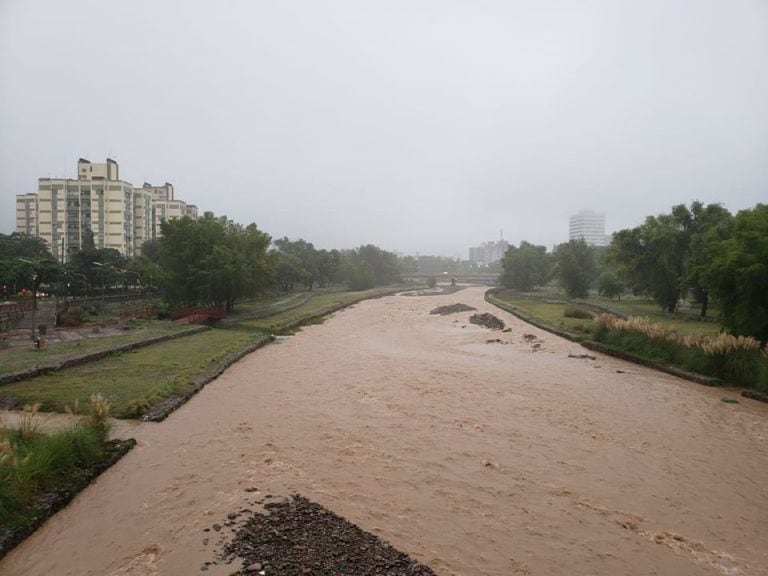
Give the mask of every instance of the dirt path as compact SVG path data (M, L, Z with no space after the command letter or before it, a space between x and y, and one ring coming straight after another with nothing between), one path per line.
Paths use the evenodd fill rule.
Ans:
M144 424L132 432L140 445L0 564L2 576L66 575L175 575L200 573L201 563L212 559L213 541L205 545L206 528L268 493L279 497L297 491L382 537L443 575L582 574L768 575L768 405L744 399L738 405L721 402L727 391L710 389L598 354L595 360L569 358L585 349L534 328L484 303L480 287L445 296L387 298L363 302L277 345L267 347L242 360L162 424ZM445 316L428 314L435 307L460 302L499 316L512 331L490 331L468 323L470 312ZM216 567L204 574L231 574L232 567Z

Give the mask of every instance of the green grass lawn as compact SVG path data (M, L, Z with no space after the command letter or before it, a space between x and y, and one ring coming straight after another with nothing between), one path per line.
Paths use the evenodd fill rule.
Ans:
M593 333L594 323L589 319L569 318L564 315L567 304L559 292L546 292L525 294L507 290L499 290L493 295L506 304L513 307L523 314L550 326L572 333L589 337ZM580 305L582 301L610 308L628 316L647 316L651 321L676 330L682 334L702 333L717 334L721 327L715 322L700 319L695 310L670 314L662 310L660 306L651 300L636 298L626 298L621 301L598 297L591 297L587 300L574 302L569 305L582 309L594 311L587 306Z
M564 316L566 304L561 302L528 299L524 297L512 295L508 292L494 295L505 304L525 316L557 329L579 335L583 335L591 333L593 326L593 321L589 319L568 318Z
M93 328L82 328L83 337L81 340L51 344L40 350L33 349L31 340L29 348L9 348L0 350L0 375L18 371L33 366L40 366L55 363L71 356L104 350L118 345L132 343L189 329L187 325L181 325L168 321L155 321L142 325L123 334L89 339L85 337Z
M257 337L250 331L231 329L213 330L149 346L128 352L116 354L107 358L4 386L0 390L3 395L12 395L27 404L40 403L43 411L64 411L67 407L72 408L78 403L84 407L92 394L101 393L112 405L114 415L118 417L131 417L139 415L143 408L164 398L183 392L184 388L190 385L190 379Z
M298 295L279 299L288 310L281 310L281 306L276 306L274 314L262 318L238 320L238 316L246 317L258 310L264 303L245 306L220 327L201 333L159 343L46 375L0 387L0 396L9 395L26 404L40 403L43 411L63 411L76 405L86 406L91 395L100 392L112 405L112 414L118 417L137 417L148 407L166 398L181 394L192 385L190 380L210 369L229 355L249 345L268 338L268 334L284 332L309 318L332 311L360 300L391 293L393 288L380 288L362 292L318 291L299 307L294 307Z

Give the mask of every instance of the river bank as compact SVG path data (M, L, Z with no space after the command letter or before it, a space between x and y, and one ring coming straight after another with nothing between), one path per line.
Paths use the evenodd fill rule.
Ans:
M757 402L722 403L723 390L711 389L596 353L594 359L573 357L584 350L494 308L483 300L484 289L470 288L448 296L392 297L362 302L236 363L161 424L144 423L133 431L138 446L0 563L0 573L10 576L56 574L117 576L196 573L214 554L203 530L254 503L255 496L301 494L389 542L441 575L580 574L764 574L768 568L768 540L762 511L768 508L768 495L762 487L768 460L768 407ZM441 316L428 313L434 308L459 302L501 317L509 332L493 331L468 323L472 312ZM231 574L229 566L208 574Z

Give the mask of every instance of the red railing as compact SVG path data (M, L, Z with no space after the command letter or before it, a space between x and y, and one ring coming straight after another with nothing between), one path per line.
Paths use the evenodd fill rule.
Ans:
M226 310L222 307L218 306L210 307L194 307L186 308L174 311L170 316L173 321L190 323L217 320L221 320L227 316Z

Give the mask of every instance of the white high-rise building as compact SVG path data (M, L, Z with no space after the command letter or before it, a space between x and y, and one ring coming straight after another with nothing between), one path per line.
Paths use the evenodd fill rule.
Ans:
M160 222L188 215L197 217L197 208L174 199L172 185L167 183L159 188L145 184L141 189L119 179L118 163L108 158L105 164L97 164L81 158L78 162L77 179L61 179L39 178L37 193L16 195L17 219L16 231L43 239L51 252L59 261L66 262L92 238L95 248L114 248L127 257L138 255L144 242L160 236Z
M605 216L590 210L583 210L576 214L570 216L569 235L569 240L574 240L583 239L588 245L597 246L608 246L609 240L605 233Z
M509 243L505 240L501 239L498 241L491 241L482 243L479 247L473 247L469 248L469 260L477 264L488 265L500 261L509 247Z

